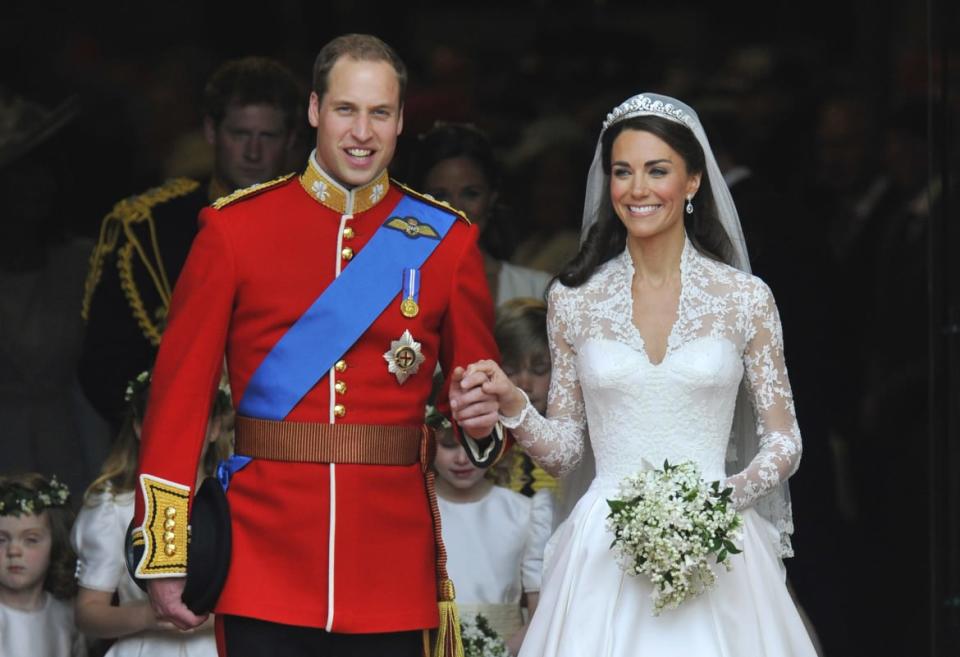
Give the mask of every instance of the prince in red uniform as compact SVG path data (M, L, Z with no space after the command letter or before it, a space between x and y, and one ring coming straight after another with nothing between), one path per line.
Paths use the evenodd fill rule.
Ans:
M318 54L308 116L318 141L303 174L239 191L201 212L201 227L174 292L169 321L155 368L143 434L140 485L135 523L141 526L146 550L137 568L158 614L185 629L203 621L181 602L186 566L186 519L208 415L225 354L234 398L238 404L237 453L253 457L234 469L227 493L232 517L233 553L227 581L216 607L220 653L228 655L421 655L423 630L438 624L435 530L424 472L423 412L437 363L447 373L451 401L467 444L478 461L493 461L504 447L496 426L497 403L479 389L462 386L458 365L498 356L491 332L492 308L474 227L454 210L420 197L390 181L387 172L401 128L406 69L391 48L373 36L349 35L333 40Z

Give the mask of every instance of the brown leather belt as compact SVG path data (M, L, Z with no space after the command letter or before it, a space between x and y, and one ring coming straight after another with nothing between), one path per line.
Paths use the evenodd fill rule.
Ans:
M404 426L307 423L256 419L237 415L235 423L235 450L238 455L277 461L382 465L411 465L417 463L428 465L432 460L432 430L425 426L416 427Z

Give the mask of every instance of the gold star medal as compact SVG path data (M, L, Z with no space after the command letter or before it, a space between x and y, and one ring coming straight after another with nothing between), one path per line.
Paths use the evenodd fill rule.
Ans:
M405 330L400 339L392 341L390 349L382 355L388 364L388 371L396 376L398 381L401 385L412 375L418 371L419 367L426 359L421 350L421 343L414 340L409 330Z
M419 314L419 306L418 302L420 287L420 273L418 269L412 268L404 268L402 276L402 289L400 309L402 315L410 320Z

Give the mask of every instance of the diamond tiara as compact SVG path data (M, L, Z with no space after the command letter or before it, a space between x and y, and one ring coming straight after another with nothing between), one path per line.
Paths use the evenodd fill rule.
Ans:
M680 107L658 100L653 100L646 96L641 94L628 99L612 110L607 116L603 124L604 131L611 125L622 120L642 115L657 115L686 125L692 129L695 124L693 117Z

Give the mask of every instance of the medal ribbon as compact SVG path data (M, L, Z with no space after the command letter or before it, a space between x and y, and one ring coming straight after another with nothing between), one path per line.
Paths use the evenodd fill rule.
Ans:
M403 285L402 299L410 299L419 305L420 277L420 273L419 269L413 268L404 268L402 277Z
M456 215L413 197L405 196L390 213L388 218L342 272L284 334L262 361L252 376L238 405L238 412L243 416L281 421L346 352L401 292L403 283L396 271L418 270L432 253L457 219ZM411 218L434 229L438 236L434 237L419 232L397 229L397 219Z

